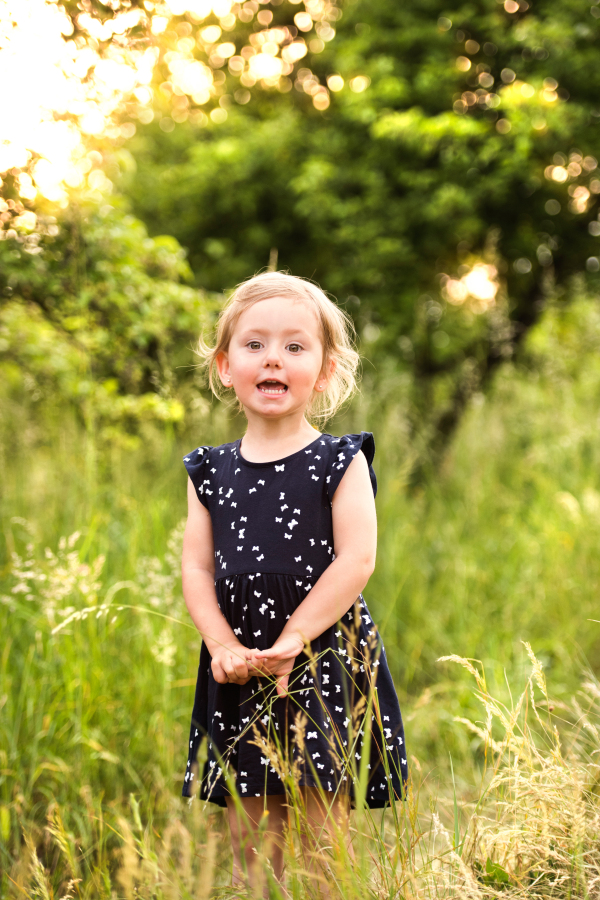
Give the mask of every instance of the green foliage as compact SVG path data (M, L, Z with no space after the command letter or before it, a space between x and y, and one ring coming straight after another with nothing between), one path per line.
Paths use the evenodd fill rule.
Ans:
M472 897L522 896L524 884L533 898L581 896L597 870L598 797L587 788L596 774L598 683L591 674L572 706L566 702L586 664L598 671L596 584L599 578L600 498L597 428L599 301L584 295L547 311L530 335L518 364L507 366L486 400L479 393L466 414L443 466L416 492L405 487L412 452L402 406L403 377L384 367L335 430L370 426L376 433L380 540L377 569L365 593L382 633L402 700L415 791L403 815L359 820L356 867L334 856L340 898L376 896L372 879L380 877L392 897L409 872L415 898L454 895L465 878ZM66 417L40 448L28 428L18 430L18 452L4 453L5 486L1 501L4 541L0 547L0 626L7 639L0 654L0 869L23 887L36 884L65 897L67 880L81 878L81 896L210 896L201 872L226 897L229 862L224 815L195 805L184 809L178 797L199 642L183 608L178 567L186 485L180 454L196 443L232 439L234 424L207 419L184 439L158 432L136 449L96 448L92 431L83 432ZM475 698L461 668L440 665L436 658L453 654L485 660L487 683L478 670ZM532 640L554 695L549 702L538 660L531 677L521 640ZM23 831L38 852L27 874ZM510 697L508 682L528 680L524 695ZM302 879L298 860L289 859L290 877ZM554 725L565 734L564 750L559 749ZM219 838L209 853L209 831ZM2 890L14 890L6 875Z
M424 689L437 657L455 651L469 657L507 661L519 639L533 639L546 666L561 669L578 655L596 669L600 664L596 634L582 624L595 616L595 585L600 577L595 546L600 537L599 447L597 437L597 393L600 386L597 346L600 334L597 300L581 298L570 307L549 309L529 337L518 365L509 364L498 374L490 395L475 394L451 450L439 469L431 470L426 491L405 492L414 450L406 440L407 429L397 411L378 406L369 417L376 434L382 433L389 480L382 487L379 509L381 527L376 574L370 583L376 620L387 621L386 632L404 660L396 674L412 692L419 683ZM354 412L353 423L364 422L369 403ZM439 737L437 728L432 735L432 749ZM391 392L400 393L400 385L391 383Z
M142 222L110 206L99 208L73 208L59 221L46 217L40 219L37 233L23 232L0 243L0 369L7 399L27 398L32 402L73 403L88 424L97 419L105 425L133 426L141 420L180 421L184 410L176 392L177 383L187 379L175 374L177 366L185 366L189 382L190 347L217 304L187 284L191 276L183 250L171 236L149 237Z
M596 38L600 23L584 0L536 3L511 13L494 0L448 8L441 0L411 4L346 2L335 39L307 62L320 81L337 72L347 81L325 112L317 112L303 87L309 69L299 71L295 89L286 95L256 90L248 106L235 106L231 77L223 86L229 119L219 126L182 124L166 135L154 124L140 130L129 146L138 168L120 183L149 227L174 234L188 250L198 284L221 291L267 265L273 247L278 249L278 265L319 282L346 304L369 341L401 358L418 377L417 386L452 375L440 412L452 411L502 359L507 357L551 296L562 295L574 273L595 270L598 246L596 149L600 119ZM458 307L442 302L441 273L457 278L480 260L496 268L500 285L496 304L484 312L468 300ZM354 93L347 84L359 74L371 80L363 93ZM428 410L431 388L426 388L419 407ZM548 167L561 168L554 181Z
M510 884L510 877L504 868L498 863L493 862L488 856L485 863L485 869L480 863L475 866L476 876L480 882L491 886L499 890Z

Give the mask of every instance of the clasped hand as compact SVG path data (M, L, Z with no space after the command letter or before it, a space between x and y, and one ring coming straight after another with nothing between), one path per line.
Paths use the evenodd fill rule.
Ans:
M241 685L245 684L254 676L271 676L276 678L276 687L278 696L286 696L290 677L296 657L301 653L304 647L304 640L298 635L280 636L271 648L263 651L248 648L238 642L232 642L218 648L212 655L212 669L215 680L219 684L233 683Z

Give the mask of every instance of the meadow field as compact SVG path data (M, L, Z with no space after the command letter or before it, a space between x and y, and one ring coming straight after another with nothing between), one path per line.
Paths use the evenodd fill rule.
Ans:
M587 0L490 0L461 4L430 0L0 0L0 827L0 899L61 900L449 900L600 900L600 104L600 6ZM376 436L378 563L364 595L382 634L404 717L410 777L405 800L382 812L364 807L368 765L352 744L378 703L348 711L348 765L357 790L349 847L338 831L313 836L294 775L274 747L261 745L262 763L280 771L291 799L284 885L273 878L266 815L260 821L255 888L233 889L227 821L220 807L181 797L200 642L181 597L180 559L187 500L183 455L201 444L217 444L241 436L245 421L212 398L193 349L237 283L267 269L317 282L349 316L363 360L362 390L325 430L335 434L369 430Z
M333 840L326 867L316 874L289 833L287 890L293 898L600 897L600 612L597 599L600 580L600 303L582 292L569 305L551 304L514 361L502 366L487 393L476 393L444 454L426 458L418 479L411 477L421 450L410 436L405 376L375 358L365 368L362 393L328 431L373 430L377 445L379 543L377 568L364 594L381 629L404 713L411 778L408 800L383 814L359 808L353 819L354 864L342 844ZM102 441L60 405L35 415L30 404L4 397L1 411L2 537L0 564L0 895L13 898L224 898L243 895L229 887L230 862L225 815L216 806L179 798L200 641L186 615L181 593L179 559L186 498L182 454L200 443L219 443L240 435L244 422L215 405L200 405L182 426L149 426L136 437ZM268 849L259 850L270 897L285 896L269 874Z

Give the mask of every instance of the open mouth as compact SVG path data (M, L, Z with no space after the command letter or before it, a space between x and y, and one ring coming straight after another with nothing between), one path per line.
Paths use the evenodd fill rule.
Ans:
M265 394L273 396L282 395L286 393L288 389L288 386L277 380L265 380L257 385L258 390Z

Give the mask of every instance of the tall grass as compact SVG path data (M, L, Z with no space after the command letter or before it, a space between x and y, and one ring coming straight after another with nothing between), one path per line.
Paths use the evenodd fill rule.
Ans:
M358 863L352 867L339 847L324 878L334 896L421 897L507 895L596 897L598 889L598 683L592 673L600 670L596 598L599 579L600 495L598 420L600 323L596 301L581 299L567 311L549 310L519 363L506 366L488 396L477 395L442 465L416 490L409 486L414 453L403 377L385 363L350 411L330 431L373 429L377 440L379 564L365 594L384 638L403 706L412 776L411 794L396 816L357 812L354 824ZM53 423L3 400L0 589L0 882L2 895L41 897L207 897L215 889L227 897L230 862L223 811L194 801L189 808L179 799L199 642L184 613L178 571L179 524L185 513L185 478L180 456L194 444L232 439L241 425L215 410L197 419L186 435L145 432L139 441L101 447L65 414ZM314 895L319 883L306 875L298 843L289 836L288 884L295 897ZM437 659L453 655L483 660L470 670ZM541 664L551 683L553 699L547 700ZM525 685L512 698L510 685Z

